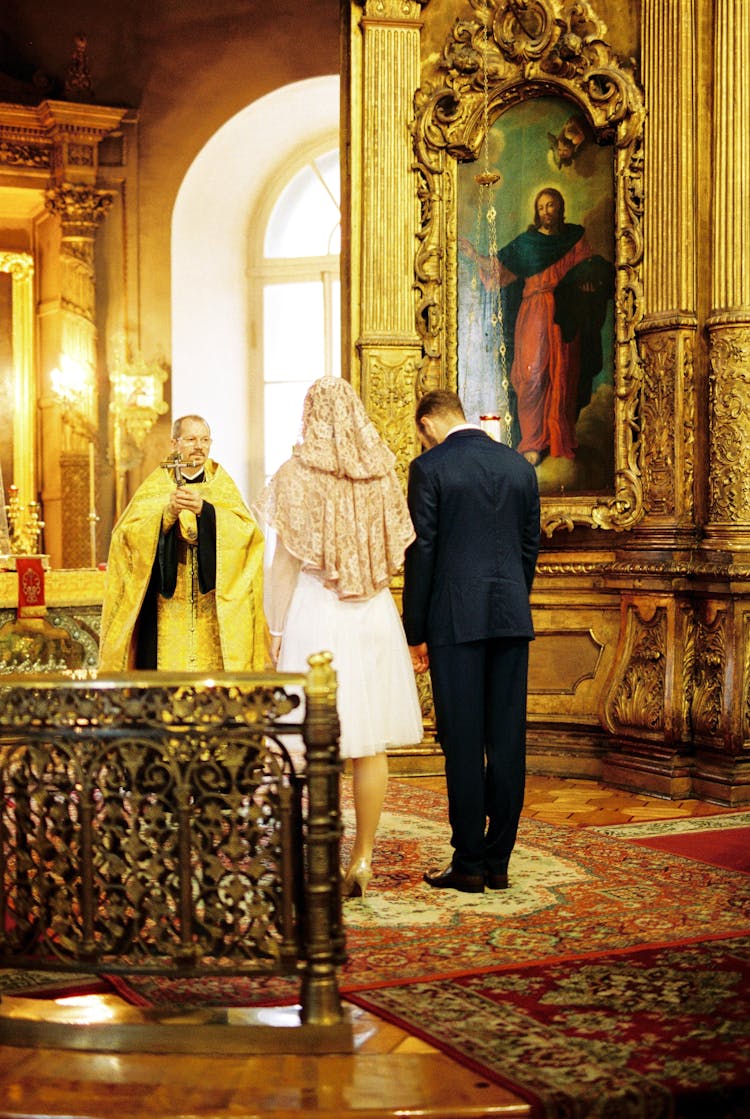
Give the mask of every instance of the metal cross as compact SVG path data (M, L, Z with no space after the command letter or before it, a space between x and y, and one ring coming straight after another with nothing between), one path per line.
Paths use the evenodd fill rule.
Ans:
M191 460L182 460L178 454L175 454L160 463L161 467L174 470L174 475L176 484L179 488L185 484L185 480L182 474L183 469L194 469L197 464Z

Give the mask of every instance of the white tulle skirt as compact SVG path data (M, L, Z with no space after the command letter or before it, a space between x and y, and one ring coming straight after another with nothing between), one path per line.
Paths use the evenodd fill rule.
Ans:
M277 667L280 671L307 672L307 657L315 652L330 651L338 678L337 703L341 728L341 756L350 758L374 755L392 746L418 744L423 738L422 716L410 657L401 622L390 591L386 588L367 601L343 601L317 579L303 571L299 575L288 614Z

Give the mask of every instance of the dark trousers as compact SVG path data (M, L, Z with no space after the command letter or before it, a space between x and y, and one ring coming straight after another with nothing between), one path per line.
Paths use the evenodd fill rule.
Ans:
M430 647L429 654L437 733L444 755L455 870L468 874L505 873L515 841L524 797L526 714L529 643L527 639L499 638L457 645Z

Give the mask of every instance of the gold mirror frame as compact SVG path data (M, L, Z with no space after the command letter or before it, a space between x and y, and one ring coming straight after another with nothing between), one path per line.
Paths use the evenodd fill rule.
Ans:
M13 478L4 480L6 488L11 482L17 486L19 506L26 508L36 500L35 473L35 426L36 400L34 366L34 299L33 288L34 262L31 254L18 252L0 252L0 272L10 273L12 278L12 312L11 335L14 377Z
M425 356L418 384L419 393L438 387L456 387L458 342L457 164L478 158L486 131L504 111L529 98L556 96L565 98L587 118L597 142L614 146L615 282L614 393L614 494L542 498L542 529L549 536L560 527L570 530L577 524L616 530L631 529L644 515L641 475L640 403L642 376L636 345L636 329L642 313L643 103L630 68L617 59L604 39L606 28L585 0L469 0L477 18L456 21L440 55L429 57L423 66L421 86L416 95L414 136L421 211L417 257L418 325Z

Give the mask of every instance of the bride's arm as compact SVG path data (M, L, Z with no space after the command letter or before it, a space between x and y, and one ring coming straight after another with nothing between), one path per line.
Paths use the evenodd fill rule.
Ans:
M277 536L272 561L265 578L264 604L268 625L272 636L280 636L284 630L289 607L301 566L301 561L288 551L281 540Z

